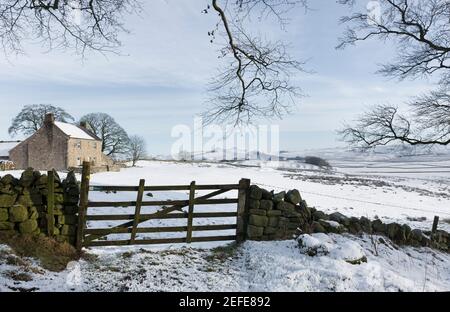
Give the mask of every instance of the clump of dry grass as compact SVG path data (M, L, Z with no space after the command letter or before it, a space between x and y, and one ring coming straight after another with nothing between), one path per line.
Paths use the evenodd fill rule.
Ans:
M235 242L222 246L221 246L211 249L211 254L206 257L206 260L210 262L218 261L219 262L223 262L226 260L235 256L238 250L238 246L240 246L236 243Z
M18 257L29 257L34 258L40 261L41 266L45 269L52 271L60 271L64 270L70 261L78 260L81 256L74 247L67 243L59 243L52 239L47 237L41 236L22 235L14 233L0 233L0 242L9 246Z
M28 282L33 280L32 276L28 273L22 272L18 272L10 271L6 273L6 276L16 281L21 281Z

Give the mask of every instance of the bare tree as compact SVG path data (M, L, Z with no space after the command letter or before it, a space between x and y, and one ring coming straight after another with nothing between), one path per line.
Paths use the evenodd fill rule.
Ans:
M446 0L433 0L429 1L413 0L381 0L381 10L379 14L356 13L351 16L343 17L340 21L351 25L346 31L338 47L342 47L372 38L383 40L393 39L397 44L397 57L395 61L382 66L380 73L389 76L395 76L401 79L436 73L440 73L444 84L449 83L450 57L450 2Z
M87 49L105 52L105 51L114 52L121 44L118 38L119 33L126 31L121 20L126 13L137 13L140 9L140 2L133 0L0 0L0 38L5 54L23 52L23 41L33 38L38 42L47 46L49 50L56 48L68 48L74 50L82 55Z
M49 113L53 113L56 121L65 122L69 122L74 121L74 118L63 109L52 105L46 104L36 104L25 106L13 120L11 125L8 130L9 134L13 136L21 133L25 135L30 135L34 133L38 130L43 126L44 122L45 115Z
M361 115L356 124L351 126L346 125L343 130L339 131L344 140L353 145L368 148L382 145L386 145L392 142L400 142L412 145L448 145L450 142L450 100L448 92L441 91L437 91L430 94L419 97L409 103L413 110L407 115L399 113L398 108L394 106L386 105L378 105Z
M142 136L134 135L129 137L127 156L130 158L132 162L132 166L134 167L139 160L144 159L142 158L146 156L146 145L145 140Z
M450 2L446 0L432 0L428 1L410 0L380 0L380 14L357 13L342 18L342 22L350 25L347 29L338 47L342 48L373 38L385 41L393 40L397 47L397 55L394 62L383 65L379 72L384 75L401 79L425 76L439 77L439 90L417 97L408 103L409 110L404 114L400 114L397 107L390 105L379 105L361 116L354 126L347 125L340 132L345 140L352 144L367 147L387 144L391 142L401 142L413 145L429 145L433 144L446 145L450 143L450 25ZM354 4L352 0L340 0L341 3Z
M102 152L109 156L116 156L119 154L124 154L128 151L129 138L125 130L115 121L113 117L105 113L92 113L81 117L80 122L86 123L87 128L90 130L102 140Z
M286 45L280 41L272 42L266 41L257 36L251 35L243 25L252 15L261 20L273 17L285 28L289 20L284 15L298 5L306 6L306 0L210 0L211 4L204 12L213 11L218 15L219 21L217 25L227 42L226 46L221 50L221 57L229 59L229 65L222 70L210 84L211 104L204 116L207 122L233 120L238 124L259 117L280 117L287 112L301 92L291 81L291 77L294 73L302 70L302 64L288 55ZM138 13L141 9L140 1L132 0L0 0L0 38L5 54L23 52L23 42L29 40L38 42L50 49L70 49L84 56L86 50L104 52L117 52L121 44L119 34L126 31L122 20L124 15ZM217 29L208 33L214 38Z
M293 59L287 52L287 45L281 41L271 42L249 33L244 25L247 19L252 15L260 19L264 19L270 16L275 17L283 28L287 23L286 13L299 4L306 5L306 1L284 0L252 0L224 1L212 0L212 6L208 6L205 13L212 9L220 17L217 29L209 32L213 42L220 26L227 45L221 51L221 57L229 60L228 65L212 80L209 90L211 95L209 108L203 115L207 123L215 122L234 121L236 125L250 122L253 118L266 117L280 117L287 112L301 93L299 89L291 83L291 77L295 72L303 71L302 63Z

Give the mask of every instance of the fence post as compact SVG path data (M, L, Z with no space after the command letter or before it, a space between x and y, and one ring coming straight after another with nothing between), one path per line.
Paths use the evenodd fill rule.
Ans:
M237 219L236 239L237 243L245 241L246 237L248 218L248 206L247 202L248 190L250 187L251 182L250 179L242 179L239 181L238 196Z
M80 200L78 214L77 238L76 245L77 251L81 251L83 243L84 230L86 223L86 213L88 205L89 186L90 176L90 162L84 161L82 169L82 176L80 192Z
M139 223L140 216L144 191L145 185L145 179L141 179L139 183L139 185L136 203L134 219L131 235L131 236L129 244L134 244L137 231L137 227Z
M54 216L55 198L55 187L54 183L55 183L54 171L53 170L47 172L47 187L48 191L47 196L47 233L49 237L50 237L54 236L54 232L55 220Z
M188 218L187 227L187 232L186 241L187 243L191 243L192 239L192 235L193 217L194 208L195 194L195 181L192 181L190 185L189 202Z
M431 233L434 234L436 233L439 220L439 216L435 216L434 219L432 227L432 229Z

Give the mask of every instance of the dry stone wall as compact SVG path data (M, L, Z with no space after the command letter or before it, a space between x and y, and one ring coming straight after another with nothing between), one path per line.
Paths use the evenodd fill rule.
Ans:
M411 228L406 224L391 223L387 224L378 219L370 220L365 217L358 218L354 217L348 217L338 212L327 214L307 205L306 201L302 199L300 192L296 189L285 192L275 193L261 188L253 184L249 189L248 200L248 215L247 238L251 240L266 240L289 239L299 234L312 233L331 233L372 234L383 235L400 245L406 245L431 247L450 252L450 234L439 230L434 233Z
M16 179L11 175L6 175L0 178L0 232L8 231L34 235L47 235L47 198L48 192L47 175L29 168L22 173L20 179ZM79 195L79 186L73 172L69 172L65 180L61 181L57 173L54 171L55 181L55 194L54 198L55 202L54 215L54 231L53 235L57 241L75 244L77 218Z

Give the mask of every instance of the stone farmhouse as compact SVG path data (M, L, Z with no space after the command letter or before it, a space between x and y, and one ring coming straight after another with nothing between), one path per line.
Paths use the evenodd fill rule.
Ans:
M75 169L80 168L83 162L87 161L91 162L91 166L97 169L94 171L109 171L114 165L113 160L102 153L102 141L94 133L87 129L85 124L76 125L55 121L53 114L46 114L43 126L31 136L14 147L9 152L9 160L13 162L16 169L25 169L31 167L37 170L48 170L50 169L63 170Z

